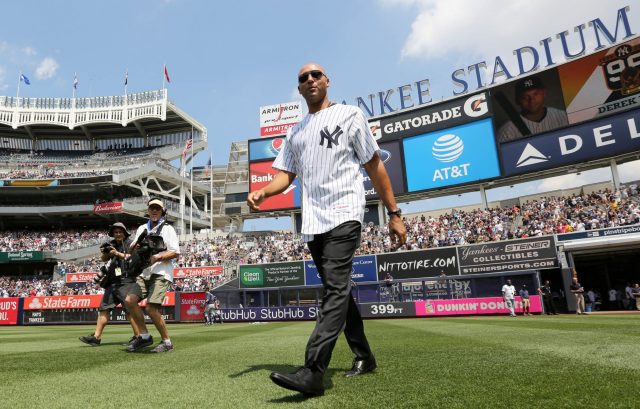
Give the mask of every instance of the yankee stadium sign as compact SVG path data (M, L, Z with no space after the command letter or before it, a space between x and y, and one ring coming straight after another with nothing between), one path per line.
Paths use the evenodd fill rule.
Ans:
M493 69L489 72L487 61L480 61L463 68L456 69L451 73L450 78L456 88L452 91L452 95L459 95L533 72L541 68L547 68L561 62L553 60L556 55L563 55L565 60L569 61L590 52L599 50L607 46L636 35L629 22L639 20L628 17L632 7L627 6L616 11L615 25L607 27L599 17L594 19L540 40L537 47L526 45L513 50L512 54L516 57L510 61L497 55L493 60ZM430 79L423 79L412 83L401 85L397 87L371 93L365 97L355 97L355 105L359 106L367 116L375 117L433 102L429 91ZM588 43L597 45L591 50L587 50ZM575 46L575 42L580 42L580 46ZM345 105L348 101L342 101Z

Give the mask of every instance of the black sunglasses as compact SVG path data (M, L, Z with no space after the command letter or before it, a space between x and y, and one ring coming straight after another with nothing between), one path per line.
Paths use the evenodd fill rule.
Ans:
M313 70L304 73L298 76L298 79L299 83L303 83L307 81L309 75L311 75L313 79L317 80L321 78L324 74L322 71L318 70Z

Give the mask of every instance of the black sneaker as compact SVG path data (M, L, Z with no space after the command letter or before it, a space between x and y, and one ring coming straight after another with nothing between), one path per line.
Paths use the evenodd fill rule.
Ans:
M91 335L79 337L79 340L91 346L100 346L101 342L101 340L96 338L92 333Z
M134 336L133 336L125 343L120 344L123 346L129 346L136 338L135 334Z
M127 346L126 350L129 352L136 352L142 349L143 348L150 346L153 344L153 340L152 336L149 336L149 338L145 340L140 336L138 336Z

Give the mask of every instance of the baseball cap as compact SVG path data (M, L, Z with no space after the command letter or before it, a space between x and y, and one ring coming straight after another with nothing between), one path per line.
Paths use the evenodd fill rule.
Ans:
M521 80L516 83L515 90L516 99L524 92L530 89L545 89L544 85L539 76L533 76Z
M156 198L149 200L148 204L148 208L149 207L153 205L156 205L160 207L164 210L165 208L163 203L160 199Z
M124 231L125 237L126 238L127 238L131 235L130 234L123 223L119 222L115 222L117 223L113 223L109 228L108 234L112 237L114 236L114 229L116 228L120 228Z

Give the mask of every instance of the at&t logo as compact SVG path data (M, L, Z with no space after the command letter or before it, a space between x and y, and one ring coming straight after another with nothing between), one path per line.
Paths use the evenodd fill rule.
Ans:
M443 163L449 163L455 161L460 158L464 150L464 144L462 140L459 136L452 134L446 134L437 138L432 147L432 154L435 159ZM465 164L456 165L435 169L433 176L432 181L443 181L452 178L467 176L470 163L463 163Z

